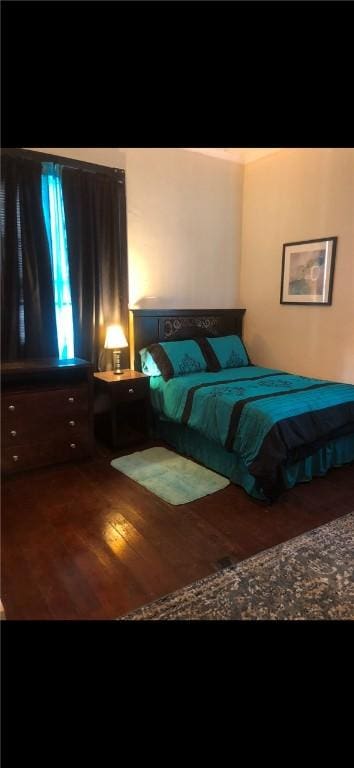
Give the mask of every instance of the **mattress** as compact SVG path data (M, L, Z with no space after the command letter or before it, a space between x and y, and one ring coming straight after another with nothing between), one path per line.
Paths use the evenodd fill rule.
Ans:
M354 460L354 385L345 384L294 375L283 371L255 366L247 366L240 368L224 369L215 373L199 372L173 378L166 382L159 376L150 379L152 405L160 425L160 432L168 442L211 467L229 476L257 498L276 499L281 491L304 479L310 479L315 474L322 474L328 469Z

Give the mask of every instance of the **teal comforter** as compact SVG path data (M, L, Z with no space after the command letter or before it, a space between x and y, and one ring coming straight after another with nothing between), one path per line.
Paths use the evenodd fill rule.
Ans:
M222 370L216 373L199 372L174 378L166 382L160 377L153 377L150 382L153 408L167 419L184 424L226 449L237 453L242 459L249 473L254 476L258 487L269 498L275 498L283 488L281 468L292 464L312 454L328 441L347 434L354 434L354 385L314 379L256 366L247 366L241 368Z

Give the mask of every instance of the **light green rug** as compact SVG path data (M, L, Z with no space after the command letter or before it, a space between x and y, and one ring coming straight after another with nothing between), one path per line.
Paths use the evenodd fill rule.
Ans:
M188 459L162 447L155 447L149 449L124 456L111 461L111 466L128 476L161 498L173 505L185 504L224 488L231 483L228 479Z

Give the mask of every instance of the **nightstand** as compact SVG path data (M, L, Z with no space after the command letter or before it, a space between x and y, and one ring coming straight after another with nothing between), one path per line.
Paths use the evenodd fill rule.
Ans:
M113 449L128 447L132 444L142 442L148 439L150 423L150 408L149 377L134 370L125 370L122 374L116 375L110 371L94 373L95 389L95 430L97 437L101 439Z

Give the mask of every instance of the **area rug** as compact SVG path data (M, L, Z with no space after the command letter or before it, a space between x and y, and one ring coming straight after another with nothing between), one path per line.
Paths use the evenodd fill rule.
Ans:
M126 615L117 620L323 620L354 620L354 512L223 570Z
M110 465L125 474L164 500L173 505L185 504L213 493L229 485L230 480L188 459L162 447L154 447L143 451L137 452L112 460Z

